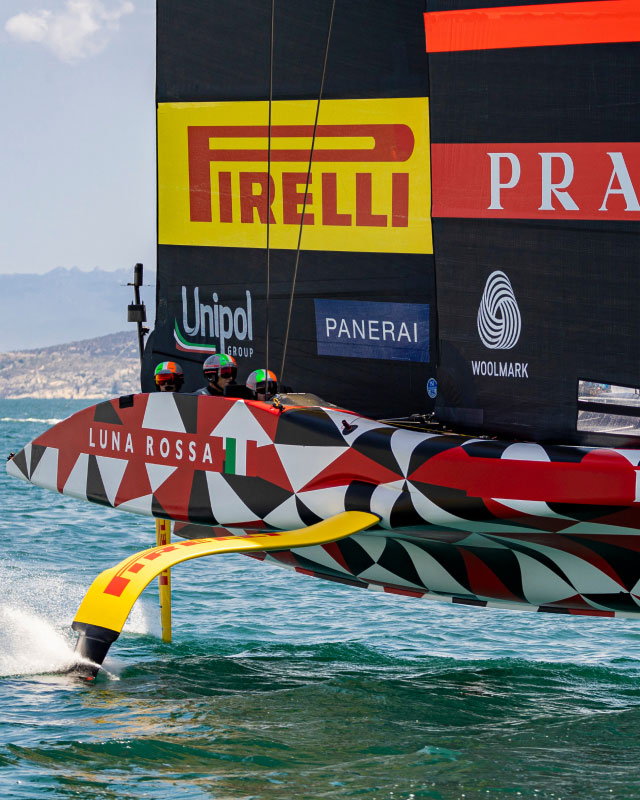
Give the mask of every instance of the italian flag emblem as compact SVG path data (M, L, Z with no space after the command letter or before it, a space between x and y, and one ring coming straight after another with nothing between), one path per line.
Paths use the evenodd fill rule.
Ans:
M224 460L223 473L242 476L247 476L247 440L240 440L230 437L224 437ZM253 442L254 446L257 443Z

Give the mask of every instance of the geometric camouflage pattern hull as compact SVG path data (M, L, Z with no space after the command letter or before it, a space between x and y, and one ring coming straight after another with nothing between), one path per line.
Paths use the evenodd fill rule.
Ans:
M9 473L45 488L126 511L174 520L176 534L190 539L212 536L212 527L227 531L294 530L351 509L377 514L379 525L336 543L257 556L305 574L372 589L488 607L529 608L542 611L600 616L640 616L640 450L541 445L418 431L380 423L337 408L275 405L236 399L159 393L118 398L78 412L35 439L6 464Z

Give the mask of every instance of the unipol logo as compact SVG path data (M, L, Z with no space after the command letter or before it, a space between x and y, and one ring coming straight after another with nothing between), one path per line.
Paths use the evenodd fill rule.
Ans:
M177 349L181 351L204 353L210 355L217 352L237 356L251 357L253 353L252 343L253 337L252 299L250 290L245 291L246 303L235 307L223 305L216 292L211 293L212 303L204 303L200 301L199 287L193 287L193 311L190 307L189 294L186 286L182 286L182 332L177 319L174 320L174 337ZM235 344L227 344L229 340L247 343L243 345ZM192 341L186 337L199 337L200 341Z
M479 335L484 345L489 349L504 350L513 348L518 342L521 331L521 317L517 302L509 279L503 271L494 271L488 278L483 293L477 317L477 324Z

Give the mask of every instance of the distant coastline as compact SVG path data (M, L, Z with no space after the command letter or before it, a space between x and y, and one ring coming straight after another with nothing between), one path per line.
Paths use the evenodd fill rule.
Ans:
M0 326L0 352L13 352L64 344L91 337L99 337L127 328L127 305L133 301L133 290L128 284L133 278L133 269L99 270L83 271L79 269L59 267L43 274L0 274L0 295L4 302ZM148 320L153 321L155 317L155 271L145 268L141 294L146 306Z
M31 398L48 399L95 399L132 394L140 391L140 367L135 330L129 330L59 345L3 353L0 362L0 398L11 399Z

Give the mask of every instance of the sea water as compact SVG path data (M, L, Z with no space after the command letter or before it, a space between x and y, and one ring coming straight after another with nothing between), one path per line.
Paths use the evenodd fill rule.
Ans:
M159 638L157 585L146 589L93 684L74 679L65 672L73 661L75 635L69 626L84 593L99 571L156 542L153 521L70 499L11 478L0 473L2 552L0 559L0 794L6 798L217 798L224 800L317 798L382 800L526 798L640 799L640 622L465 608L370 592L303 576L236 554L183 563L172 571L174 641L164 645ZM88 403L66 401L0 400L1 453L14 452L55 422Z

